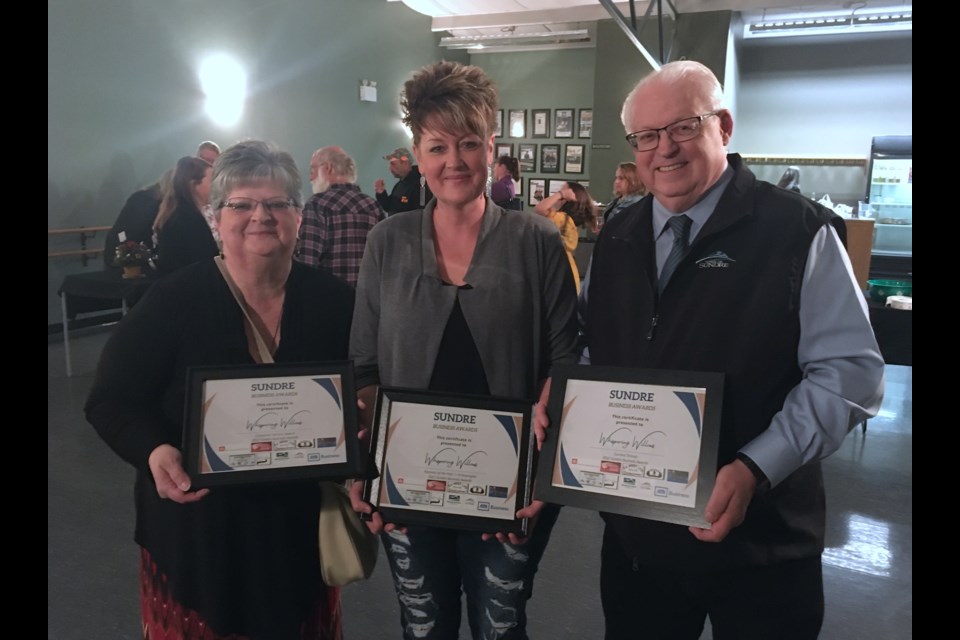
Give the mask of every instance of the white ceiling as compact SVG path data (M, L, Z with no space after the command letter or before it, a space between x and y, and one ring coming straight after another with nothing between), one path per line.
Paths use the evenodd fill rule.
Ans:
M488 50L494 49L498 51L582 47L592 47L597 21L612 17L599 0L387 0L388 2L399 1L419 13L432 17L432 30L445 36L482 37ZM912 6L912 0L740 0L661 0L665 18L672 15L671 5L678 14L725 10L740 12L746 18L772 18L813 12L834 11L844 13L898 6ZM656 17L657 0L635 1L634 8L639 25L652 2L651 19ZM532 36L522 41L512 41L504 46L495 46L496 38L504 36ZM626 19L630 19L630 2L615 1L616 7ZM587 30L587 35L569 34L579 30Z

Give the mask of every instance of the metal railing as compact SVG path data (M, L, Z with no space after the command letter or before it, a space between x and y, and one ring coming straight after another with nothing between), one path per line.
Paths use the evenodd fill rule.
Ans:
M87 246L87 240L95 237L98 232L105 232L110 230L111 226L91 226L89 227L82 227L58 229L48 229L48 240L52 237L73 234L79 234L80 249L60 251L48 251L48 259L55 258L73 256L80 256L84 267L88 261L103 253L103 247L97 248L91 248Z

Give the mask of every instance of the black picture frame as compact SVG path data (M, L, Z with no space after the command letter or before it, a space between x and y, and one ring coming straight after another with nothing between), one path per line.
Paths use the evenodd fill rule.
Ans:
M572 138L574 135L574 117L575 109L557 108L554 113L554 138Z
M585 108L578 111L577 126L577 137L581 139L588 139L592 138L592 124L593 108Z
M542 446L537 469L534 498L558 504L709 529L703 513L715 485L724 381L723 373L644 369L617 367L564 365L554 367L547 411L550 422L549 436ZM679 413L689 412L689 424L669 425L675 429L688 427L697 429L696 467L691 472L658 467L657 459L663 454L655 448L668 431L657 420L659 410L669 417L668 409L661 407L679 408ZM588 455L600 457L597 474L580 470L578 475L576 454L585 449L565 446L580 430L583 440L591 443ZM690 476L697 482L692 506L666 503L656 497L669 498L671 490L681 491L693 482ZM629 496L604 493L611 486ZM578 424L587 405L590 419ZM589 404L589 394L577 395L588 387L595 403ZM573 383L579 391L567 391ZM638 388L649 395L639 395Z
M561 190L562 188L568 181L564 179L551 179L547 181L546 189L547 188L545 195L548 197Z
M573 174L583 174L585 169L585 144L566 144L564 151L564 173Z
M371 428L371 456L381 474L364 485L364 499L371 503L385 521L406 525L423 525L464 530L526 534L529 520L516 518L515 513L529 504L532 496L533 458L536 449L532 423L533 400L455 394L391 387L379 387L377 397L374 422ZM501 460L512 453L516 456L517 466L512 486L505 479L497 484L488 483L479 468L472 469L466 462L490 458ZM470 424L478 424L484 434L484 442L490 443L492 433L501 426L495 452L472 449ZM406 447L415 452L411 455L406 452ZM496 512L499 516L481 515ZM424 476L412 478L408 473Z
M364 476L367 468L358 434L359 427L352 360L288 364L234 365L193 367L188 369L182 445L184 467L196 488L310 479L340 481ZM316 437L318 427L329 437ZM331 413L314 416L317 408ZM346 459L339 462L330 461L331 457ZM334 454L342 446L343 453Z
M510 109L508 112L508 130L506 138L526 138L526 109Z
M494 136L498 137L502 137L503 133L503 125L504 113L503 109L498 109L496 112L494 134Z
M531 138L549 138L551 133L551 114L550 109L533 109L531 120Z
M540 173L560 173L560 157L561 145L553 143L549 144L545 143L540 145Z
M495 160L500 157L505 155L509 157L513 157L514 143L504 143L496 142L495 145Z
M535 206L547 195L546 186L546 180L542 178L528 178L528 204L531 206ZM539 198L537 197L539 193Z
M518 159L521 172L536 172L537 150L538 145L534 143L519 143Z

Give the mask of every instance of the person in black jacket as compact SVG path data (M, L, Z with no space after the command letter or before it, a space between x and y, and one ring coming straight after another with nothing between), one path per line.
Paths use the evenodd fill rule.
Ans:
M247 140L226 149L216 164L212 192L223 239L223 258L207 257L158 280L118 325L104 347L85 407L86 418L112 450L135 469L136 541L139 548L142 638L242 638L280 640L342 640L339 589L322 583L318 552L318 522L322 494L316 480L241 483L197 489L184 467L182 448L189 368L237 365L253 370L262 359L254 336L258 333L275 363L294 363L347 360L354 290L333 275L292 261L301 219L301 179L293 157L271 144ZM251 450L258 452L258 465L284 466L297 455L319 455L315 446L303 448L293 419L279 432L264 424L295 402L309 403L311 380L298 376L287 380L299 390L292 398L253 393L243 383L210 396L203 407L208 417L230 402L259 423L256 443L235 432L236 448L210 447L203 461L242 474ZM220 267L229 274L243 304L234 295ZM339 447L321 449L326 455L339 453Z
M124 241L140 242L153 250L153 228L160 206L164 192L168 189L175 169L170 168L153 184L132 194L125 203L112 227L106 236L103 257L105 267L112 267L116 258L116 248L120 241L120 233L124 234Z
M699 478L699 449L663 462L671 448L662 441L623 460L623 494L642 499L642 484L650 484L649 500L698 513L705 525L689 526L602 512L606 524L601 553L601 597L608 640L649 639L696 640L709 616L715 638L812 640L818 636L825 612L822 570L826 513L820 460L836 451L851 428L878 412L882 400L884 364L842 242L845 234L842 218L808 199L756 179L738 155L726 152L734 127L719 81L704 64L678 60L646 76L627 97L621 113L640 179L650 192L626 214L610 219L595 243L588 294L581 299L591 365L724 374L721 399L715 477ZM704 407L694 399L669 425L643 406L618 416L639 441L650 443L654 427L680 443L685 436L699 442ZM688 390L668 387L661 393L650 393L652 409ZM714 482L708 498L686 502L702 481ZM593 419L596 430L608 433L615 427Z
M194 156L184 156L178 160L170 188L165 192L154 226L157 237L158 261L158 275L166 275L184 266L218 254L220 250L216 240L202 212L203 208L209 204L212 168L205 160Z
M388 215L411 210L421 209L431 200L433 196L425 178L420 173L418 166L410 162L413 156L407 148L398 148L389 154L382 157L389 162L390 173L399 180L388 195L385 189L384 179L377 179L374 186L376 200Z

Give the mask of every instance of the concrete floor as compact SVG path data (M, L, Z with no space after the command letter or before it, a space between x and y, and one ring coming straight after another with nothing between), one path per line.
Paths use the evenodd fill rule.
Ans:
M100 329L70 335L74 377L65 377L63 343L48 342L48 638L52 640L128 640L139 638L138 553L133 540L133 470L110 451L83 417L82 407L107 330ZM886 395L880 415L870 421L865 435L859 428L850 433L839 450L825 462L828 515L827 549L823 557L827 612L821 637L828 640L902 640L912 638L912 367L888 366ZM563 510L543 559L530 606L528 631L532 639L602 639L603 621L599 598L599 551L603 525L597 513L568 507ZM371 580L347 586L342 593L347 640L396 640L402 636L393 586L382 550L379 566ZM701 639L712 639L708 624ZM468 637L465 621L461 637Z

